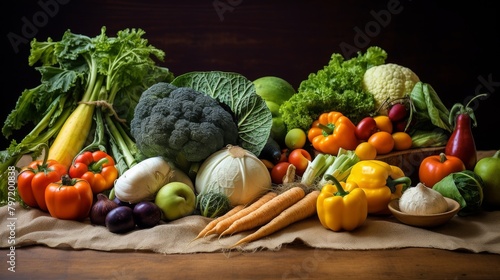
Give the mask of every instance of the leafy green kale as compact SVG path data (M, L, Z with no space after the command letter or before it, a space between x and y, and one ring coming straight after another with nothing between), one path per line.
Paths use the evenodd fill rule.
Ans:
M362 88L362 81L364 74L368 68L379 65L384 64L387 57L387 53L379 47L373 46L367 49L365 53L358 52L358 56L345 61L342 55L336 53L332 54L330 61L324 68L315 73L311 73L307 80L302 81L296 94L282 104L280 108L280 112L285 123L288 129L297 128L308 130L313 121L323 113L331 111L337 111L341 112L356 123L363 118L375 112L375 101L372 94L365 92Z

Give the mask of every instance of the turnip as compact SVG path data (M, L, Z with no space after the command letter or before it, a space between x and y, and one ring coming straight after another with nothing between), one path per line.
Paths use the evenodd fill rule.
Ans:
M161 187L170 182L176 181L185 183L194 190L194 186L192 182L186 174L161 157L151 157L140 162L129 169L116 180L114 186L114 195L121 201L131 203L135 203L147 200L152 200Z

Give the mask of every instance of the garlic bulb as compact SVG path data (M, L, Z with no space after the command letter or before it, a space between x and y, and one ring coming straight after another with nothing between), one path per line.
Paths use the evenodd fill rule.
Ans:
M441 213L445 212L448 208L447 202L442 194L431 188L427 187L423 183L419 183L414 187L412 187L406 190L402 195L399 201L399 207L401 211L410 214L434 214Z

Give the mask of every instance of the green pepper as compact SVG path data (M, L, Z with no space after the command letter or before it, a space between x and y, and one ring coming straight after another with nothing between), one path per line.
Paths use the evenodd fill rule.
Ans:
M500 174L500 149L492 156L483 158L477 162L474 168L474 172L482 178L484 183L483 192L484 196L483 201L483 208L490 210L500 210L500 176L497 174Z

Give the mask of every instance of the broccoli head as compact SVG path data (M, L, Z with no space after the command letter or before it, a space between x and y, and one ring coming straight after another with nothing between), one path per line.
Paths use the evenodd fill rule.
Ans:
M229 144L237 145L238 137L238 128L231 112L224 108L216 99L187 87L177 87L168 83L160 82L153 85L143 92L135 109L134 116L131 121L131 134L135 139L137 147L147 157L162 156L178 164L182 167L192 163L201 162L213 153Z

